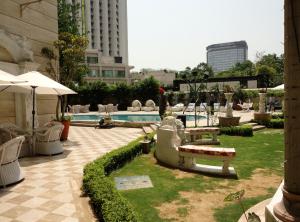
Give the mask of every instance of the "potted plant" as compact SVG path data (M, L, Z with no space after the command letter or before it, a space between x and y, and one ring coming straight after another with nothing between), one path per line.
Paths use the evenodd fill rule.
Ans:
M68 137L69 129L72 117L73 116L62 116L60 120L60 121L64 126L64 128L61 135L61 139L59 140L64 141L68 139Z
M141 141L140 142L142 147L142 151L145 155L146 154L150 153L151 148L150 144L151 146L151 141L147 135L145 135L143 140Z

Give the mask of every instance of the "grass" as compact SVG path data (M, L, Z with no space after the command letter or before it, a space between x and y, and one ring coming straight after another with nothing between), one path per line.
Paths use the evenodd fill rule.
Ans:
M179 191L194 191L200 193L222 187L220 183L226 180L232 185L238 184L239 180L208 177L199 174L195 174L189 178L176 178L176 173L171 169L158 165L153 157L153 153L147 155L143 155L137 158L119 170L113 172L110 176L112 180L117 176L147 175L151 178L154 188L149 188L125 191L121 191L121 195L128 199L135 209L140 214L142 221L168 221L160 218L158 210L154 208L159 206L163 203L171 202L175 200L178 202L177 214L183 217L187 216L188 210L181 206L186 204L190 201L179 196ZM220 136L221 147L235 147L237 155L232 164L235 168L238 174L239 179L245 179L249 178L255 169L260 168L266 169L278 175L282 175L283 149L283 130L265 130L256 133L251 137ZM226 221L237 221L241 214L240 207L234 204L228 204L224 208L216 209L215 214L215 218L217 222ZM269 191L269 196L264 196L248 199L246 200L245 205L250 206L272 195ZM209 164L215 164L220 165L220 162L199 160L199 162ZM231 212L226 216L226 220L221 216L227 212Z

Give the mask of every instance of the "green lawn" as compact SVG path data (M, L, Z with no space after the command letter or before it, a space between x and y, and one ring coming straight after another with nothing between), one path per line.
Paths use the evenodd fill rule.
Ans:
M190 200L182 198L179 194L180 191L193 191L198 193L202 193L216 189L220 189L224 188L224 181L228 182L227 186L233 186L238 185L241 179L249 179L254 170L258 168L266 169L267 171L278 175L282 175L283 147L283 130L265 130L257 133L252 137L245 137L223 136L219 137L222 147L235 147L237 155L232 164L235 168L238 174L239 180L208 177L198 174L194 174L190 177L176 178L176 174L173 169L166 168L157 164L152 154L140 156L120 169L112 173L110 176L113 181L115 176L149 175L154 186L153 188L140 189L120 192L122 195L129 200L141 217L142 221L172 221L172 219L168 220L164 220L159 217L159 212L155 207L159 206L163 203L171 202L177 200L179 204L186 204ZM228 204L223 207L214 210L214 214L216 221L235 221L240 217L241 213L239 206L232 204ZM250 206L272 195L274 191L267 193L269 194L245 200L245 205ZM177 213L184 218L189 212L183 207L178 207ZM202 163L218 164L219 166L221 162L209 161L211 162L198 160ZM229 215L222 217L226 212L230 212Z

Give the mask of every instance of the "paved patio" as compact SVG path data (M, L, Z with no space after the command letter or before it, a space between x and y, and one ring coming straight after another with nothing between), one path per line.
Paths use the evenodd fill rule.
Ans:
M54 156L43 156L20 159L20 164L25 174L25 180L19 184L4 189L0 189L0 222L67 222L96 221L92 213L88 203L88 198L82 196L81 188L82 172L84 165L94 159L112 150L124 145L142 135L142 129L125 128L97 129L86 127L71 127L70 131L69 140L64 145L65 151L63 154Z

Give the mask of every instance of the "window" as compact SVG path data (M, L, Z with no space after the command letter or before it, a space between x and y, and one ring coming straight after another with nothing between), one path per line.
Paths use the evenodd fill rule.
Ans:
M113 70L103 70L102 72L102 76L105 77L112 78L113 76Z
M99 73L99 71L97 70L90 70L88 74L89 77L97 77Z
M117 70L116 73L116 77L119 78L125 78L125 71L121 70Z
M90 64L97 64L98 62L98 57L89 57L88 55L87 59L87 63Z

